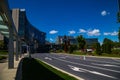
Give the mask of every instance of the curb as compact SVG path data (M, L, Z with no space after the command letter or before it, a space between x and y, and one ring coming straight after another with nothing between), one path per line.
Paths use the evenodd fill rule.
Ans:
M72 74L62 70L62 69L56 67L48 63L37 58L35 59L37 59L48 65L57 70L69 75L70 76L74 77L79 80L86 80L84 79Z

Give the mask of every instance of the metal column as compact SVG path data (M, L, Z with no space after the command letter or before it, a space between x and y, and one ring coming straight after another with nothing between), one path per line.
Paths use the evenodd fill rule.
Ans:
M18 37L16 37L16 61L20 60L19 59L19 57L18 54L19 56L18 50L19 46L18 45Z
M8 68L11 69L9 68L14 68L14 48L13 35L13 28L11 26L9 29L9 52L8 57L9 55L8 60Z
M22 48L21 39L19 42L19 53L21 59L22 56Z

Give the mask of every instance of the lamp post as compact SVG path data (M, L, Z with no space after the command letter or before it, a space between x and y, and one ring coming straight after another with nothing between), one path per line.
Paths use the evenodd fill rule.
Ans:
M32 49L33 43L34 33L32 33L32 36L30 41L30 45L29 54L29 58L31 58L31 54L33 47Z
M118 0L118 8L117 19L119 20L117 20L119 24L120 22L120 0Z
M36 53L37 43L36 39L34 42L34 53Z
M8 67L9 69L14 68L14 49L13 36L13 29L11 28L9 28L10 32L9 33L9 50L8 57L9 55L8 60Z

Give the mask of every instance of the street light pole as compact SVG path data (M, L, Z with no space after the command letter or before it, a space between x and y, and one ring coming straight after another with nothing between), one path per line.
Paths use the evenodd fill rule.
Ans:
M20 60L19 59L18 54L18 37L16 37L16 61Z
M29 58L31 58L32 47L31 46L33 45L33 41L34 33L32 33L32 36L30 42L31 42L30 45L29 54Z
M119 24L120 22L120 0L118 0L118 8L117 19L119 20L117 20Z
M13 28L9 28L10 32L9 33L9 52L8 50L9 54L7 55L9 55L8 60L8 67L9 69L14 68L14 48L13 35Z
M36 39L34 42L35 42L34 45L34 53L36 53L37 43Z
M118 11L120 11L120 0L118 0Z

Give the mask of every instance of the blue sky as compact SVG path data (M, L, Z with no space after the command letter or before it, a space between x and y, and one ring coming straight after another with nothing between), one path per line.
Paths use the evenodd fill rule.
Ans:
M75 36L82 35L86 38L98 38L101 44L104 38L108 38L114 41L118 41L117 32L118 34L118 29L120 26L120 24L117 23L117 13L118 11L117 0L7 0L9 1L9 5L11 9L14 8L22 8L26 9L26 11L27 17L31 24L40 30L47 33L46 38L48 40L52 42L54 42L57 36L60 35L64 35Z

